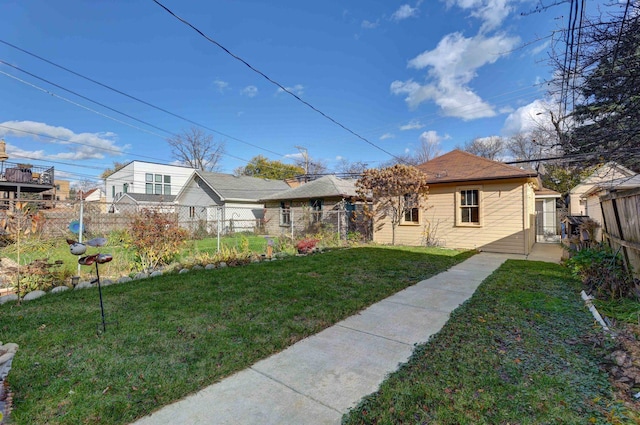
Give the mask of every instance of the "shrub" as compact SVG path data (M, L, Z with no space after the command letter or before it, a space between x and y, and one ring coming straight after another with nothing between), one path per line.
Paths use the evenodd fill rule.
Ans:
M64 261L58 260L51 263L47 257L43 259L36 259L21 269L19 291L19 295L23 297L26 293L38 290L47 291L57 285L68 281L73 272L62 267Z
M170 263L180 252L181 248L185 245L188 234L187 231L179 226L176 219L172 215L155 211L145 209L133 217L130 234L132 238L131 242L136 252L137 259L143 271L149 271L153 270L159 266Z
M313 252L318 242L318 239L305 238L296 243L296 247L299 253L305 254Z
M130 248L132 245L132 236L128 229L122 229L112 230L109 234L107 238L110 246L115 246L119 245L126 249Z
M364 242L364 238L362 234L358 231L349 231L347 234L347 242L351 244L357 244L363 242Z
M633 291L634 287L632 278L625 268L621 257L618 252L614 252L606 245L601 243L588 248L582 249L573 253L572 257L566 263L573 275L581 278L586 292L590 294L594 295L598 298L608 300L630 297L634 295Z
M291 254L295 253L295 248L293 240L287 236L283 235L275 238L275 242L274 251L277 253L282 253Z
M241 234L240 237L240 245L239 243L241 253L247 255L251 252L250 249L249 239L243 234Z

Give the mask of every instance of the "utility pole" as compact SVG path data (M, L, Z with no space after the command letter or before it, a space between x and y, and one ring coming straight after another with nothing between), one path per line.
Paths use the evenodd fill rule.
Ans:
M296 148L302 153L303 157L304 165L305 175L308 175L309 171L309 158L307 149L303 147L299 146L293 146Z

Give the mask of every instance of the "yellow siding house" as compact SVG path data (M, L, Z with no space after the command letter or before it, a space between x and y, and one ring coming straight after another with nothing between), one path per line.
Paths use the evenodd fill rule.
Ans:
M422 164L416 167L428 176L429 194L425 207L421 208L418 214L407 214L396 230L396 244L416 246L430 244L453 248L476 249L489 252L523 254L528 254L535 242L535 191L537 183L537 173L480 157L459 150L455 150ZM374 241L380 243L391 243L391 222L383 222L374 226Z

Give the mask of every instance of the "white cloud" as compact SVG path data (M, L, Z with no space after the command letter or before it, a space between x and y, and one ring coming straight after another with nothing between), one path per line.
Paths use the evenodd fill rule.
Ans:
M419 11L417 7L412 7L408 4L404 4L399 7L391 16L391 20L398 22L402 20L417 16Z
M374 29L378 27L379 25L379 20L377 20L374 22L369 21L367 20L363 20L361 24L361 27L365 29Z
M446 0L447 7L456 6L464 10L469 10L471 16L479 19L483 22L480 31L482 33L493 30L499 27L502 23L513 10L511 4L514 0Z
M425 127L422 123L419 122L419 120L412 120L406 124L399 127L400 130L403 131L421 129Z
M292 87L285 87L286 90L298 96L301 96L304 92L304 86L300 84L297 84ZM276 94L279 94L284 92L283 88L278 88Z
M446 137L440 136L438 135L436 131L432 130L429 131L426 131L422 133L419 137L420 142L424 142L429 143L436 144L438 143Z
M395 138L395 135L391 133L385 133L379 137L379 140L385 140Z
M54 145L65 145L65 151L57 153L47 153L43 150L28 151L9 144L7 146L7 151L9 155L28 157L38 159L84 160L89 159L101 159L107 156L113 156L122 155L127 146L118 146L115 140L116 136L113 132L97 133L75 133L67 128L51 126L44 123L29 121L7 121L0 124L0 136L8 136L29 138L39 142Z
M250 85L241 90L241 94L251 98L255 97L258 93L258 89L256 86Z
M412 110L424 102L430 100L440 106L444 115L458 117L467 120L492 116L496 114L492 106L485 102L469 87L469 83L475 78L480 67L496 62L500 57L500 52L511 50L519 41L519 37L510 37L503 34L487 37L480 35L470 38L464 37L461 33L457 32L446 36L440 41L435 49L425 51L408 62L408 67L420 70L427 68L426 84L420 84L411 79L406 81L393 81L390 87L392 94L406 95L405 100Z
M225 90L229 89L229 83L221 80L214 80L213 83L215 85L217 89L220 93L224 93Z
M304 158L305 158L303 153L299 152L300 153L287 154L283 156L286 158L288 158L296 160L304 160Z
M552 107L549 101L538 99L530 103L517 109L506 118L501 133L506 136L511 136L520 133L526 133L541 127L546 128L553 128L551 121L551 117L550 112Z

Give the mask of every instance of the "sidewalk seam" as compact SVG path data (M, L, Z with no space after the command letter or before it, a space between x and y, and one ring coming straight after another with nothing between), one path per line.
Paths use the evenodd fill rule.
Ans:
M340 327L344 329L346 329L367 335L382 339L401 344L406 346L413 347L416 345L414 344L410 344L405 342L390 338L386 337L373 333L354 328L338 323L333 326L335 326Z
M255 365L248 368L257 373L272 381L277 383L289 389L295 393L304 397L335 412L341 415L344 415L344 412L341 412L335 408L326 404L321 401L301 392L293 387L268 374L254 368Z
M443 310L435 308L430 306L430 307L419 306L407 303L389 300L388 299L380 302L381 303L383 302L403 306L421 309L421 310L432 311L445 314L450 315L451 311L452 313L457 307L451 310ZM458 305L458 306L462 305L462 303Z

